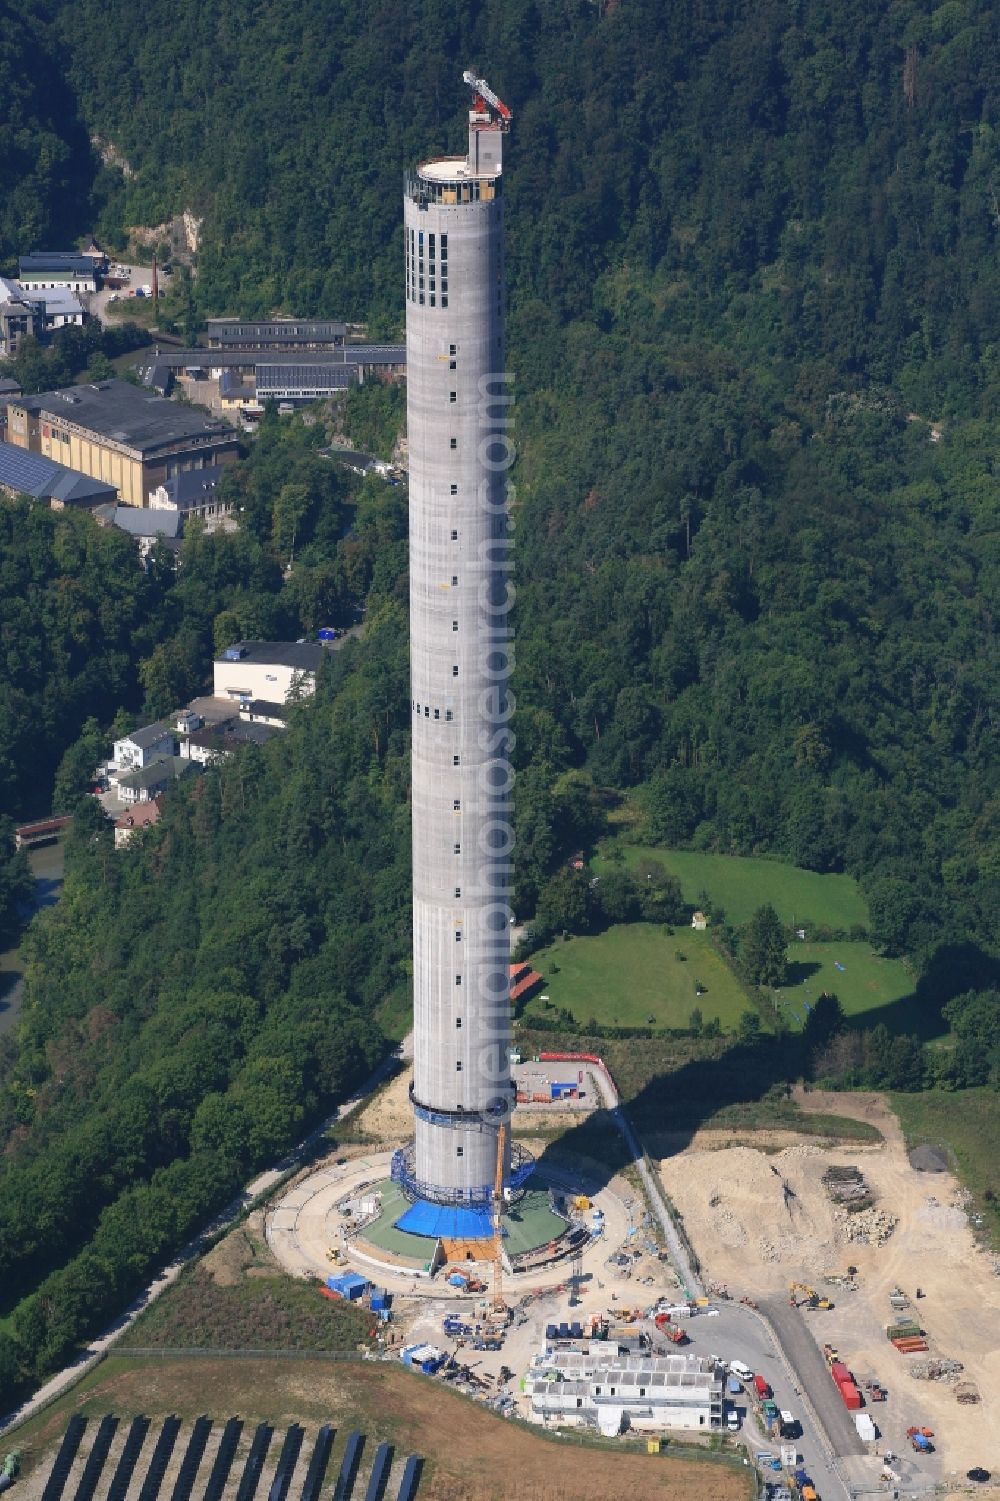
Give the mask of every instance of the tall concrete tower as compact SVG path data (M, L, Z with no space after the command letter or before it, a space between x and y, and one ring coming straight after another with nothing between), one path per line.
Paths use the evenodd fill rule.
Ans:
M510 655L507 620L510 568L506 508L509 412L505 385L502 148L511 113L482 79L464 74L473 92L467 155L427 160L406 177L404 202L409 488L414 1014L414 1143L395 1157L394 1174L412 1200L453 1207L453 1232L476 1234L493 1197L501 1121L507 1120L514 1101L510 1070L509 938L512 834L511 776L506 760L511 706L505 683ZM516 1189L531 1170L531 1160L507 1146L502 1164L505 1190Z

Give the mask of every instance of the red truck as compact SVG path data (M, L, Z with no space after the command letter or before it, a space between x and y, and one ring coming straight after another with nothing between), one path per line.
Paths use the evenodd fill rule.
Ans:
M762 1401L773 1396L772 1388L760 1373L754 1375L753 1384L757 1395Z

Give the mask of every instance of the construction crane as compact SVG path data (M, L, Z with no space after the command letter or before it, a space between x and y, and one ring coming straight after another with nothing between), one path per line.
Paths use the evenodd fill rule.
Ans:
M475 93L474 110L480 113L488 113L491 109L498 116L500 128L505 131L509 129L512 118L511 110L490 87L484 79L478 78L473 69L466 69L463 75L464 81Z
M492 1210L493 1246L493 1288L492 1307L495 1314L506 1315L507 1309L503 1296L502 1238L503 1184L507 1124L501 1120L497 1135L497 1150Z

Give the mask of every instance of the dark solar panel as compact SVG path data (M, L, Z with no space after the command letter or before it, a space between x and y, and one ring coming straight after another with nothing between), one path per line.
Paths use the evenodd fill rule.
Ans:
M106 1501L124 1501L140 1453L150 1425L150 1420L144 1416L137 1416L131 1423L124 1446L108 1490Z
M282 1447L273 1481L270 1488L268 1501L285 1501L304 1438L304 1431L298 1424L288 1428Z
M364 1435L358 1431L352 1431L349 1435L338 1478L334 1488L333 1501L350 1501L364 1443Z
M62 466L42 456L30 453L12 444L0 442L0 484L34 494L38 493L63 472Z
M157 1501L158 1494L180 1430L181 1420L175 1416L170 1416L165 1421L156 1442L140 1491L138 1501Z
M205 1491L203 1501L220 1501L233 1461L243 1428L242 1420L231 1417L226 1423Z
M71 1468L81 1444L87 1420L79 1415L74 1415L70 1420L61 1445L42 1495L42 1501L58 1501L62 1494Z
M75 1501L92 1501L118 1427L119 1421L118 1417L110 1414L102 1418L95 1439L76 1492Z
M269 1424L261 1423L257 1427L236 1496L236 1501L253 1501L273 1434L273 1429Z
M324 1479L335 1434L335 1430L331 1424L325 1424L319 1429L299 1501L317 1501Z
M204 1415L196 1420L172 1493L171 1501L189 1501L212 1427L212 1420Z
M383 1501L393 1456L393 1446L387 1442L382 1442L377 1449L364 1501Z
M416 1495L421 1476L423 1461L420 1456L414 1455L408 1458L405 1465L397 1496L397 1501L413 1501Z

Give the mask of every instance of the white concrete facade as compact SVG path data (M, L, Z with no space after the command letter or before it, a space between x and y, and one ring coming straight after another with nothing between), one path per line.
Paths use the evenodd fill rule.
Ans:
M614 1435L628 1428L643 1430L717 1431L722 1427L723 1382L713 1362L698 1356L617 1355L613 1346L598 1355L569 1352L550 1353L539 1357L526 1378L525 1388L531 1400L532 1415L541 1422L581 1423L597 1427L602 1434Z
M405 195L412 760L415 1176L431 1197L480 1198L495 1178L498 1128L514 1101L510 1082L509 921L511 799L498 758L505 758L508 713L496 632L506 633L507 529L503 449L490 449L490 435L505 418L503 227L499 130L487 170L476 176L467 157L426 162L407 179Z
M216 659L213 665L213 692L215 697L230 700L237 704L254 700L264 700L283 704L296 694L308 696L315 692L316 670L304 660L303 664L289 659L294 653L276 653L268 659L266 652L259 651L252 655L236 660ZM267 643L254 643L261 647Z
M174 736L172 731L164 725L154 725L145 727L114 742L113 763L119 772L126 773L144 768L154 762L174 753Z

